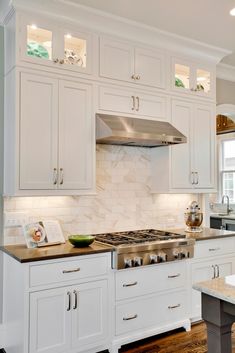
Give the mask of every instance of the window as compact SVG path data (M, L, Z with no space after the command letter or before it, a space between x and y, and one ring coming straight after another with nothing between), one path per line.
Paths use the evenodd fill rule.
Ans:
M235 204L235 139L231 139L229 140L222 140L221 143L221 168L220 172L221 180L221 194L229 196L231 202Z

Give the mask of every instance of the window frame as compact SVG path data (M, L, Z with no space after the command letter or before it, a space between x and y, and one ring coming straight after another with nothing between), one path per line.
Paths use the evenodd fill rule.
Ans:
M224 169L224 142L233 141L235 141L235 133L231 133L227 134L217 135L218 153L219 158L218 165L218 184L219 188L218 193L219 203L222 198L223 194L223 175L228 172L235 173L235 169L227 170ZM234 201L230 203L230 204L235 206L235 201Z

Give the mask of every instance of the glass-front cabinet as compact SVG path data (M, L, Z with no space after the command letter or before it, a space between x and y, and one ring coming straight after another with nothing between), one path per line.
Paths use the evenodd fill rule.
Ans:
M44 20L24 18L21 22L20 53L20 59L26 61L43 65L47 65L68 70L77 71L87 73L91 73L91 57L92 39L90 33L79 32L70 27L66 28L48 23Z
M189 61L185 61L177 58L173 58L172 61L172 82L171 80L172 89L176 90L179 92L190 93L190 94L210 97L214 97L215 91L215 73L213 69L209 68L205 68L204 65L193 63Z

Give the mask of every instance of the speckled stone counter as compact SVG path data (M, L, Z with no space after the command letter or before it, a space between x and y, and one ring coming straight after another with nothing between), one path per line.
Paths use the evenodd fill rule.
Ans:
M231 303L235 304L235 286L232 286L225 283L225 278L215 278L215 279L204 282L193 284L193 288L201 292L215 297L228 302Z
M203 231L199 233L194 233L186 232L184 228L179 228L181 229L172 229L170 230L176 233L186 235L186 239L187 238L195 239L197 241L201 241L205 240L223 238L228 237L235 236L235 232L233 231L229 231L216 229L210 228L203 228Z
M231 332L232 326L235 321L235 286L229 285L226 283L224 278L217 278L212 280L194 284L192 287L202 293L202 317L207 324L208 348L208 353L232 353L232 345Z
M1 250L17 260L22 263L36 261L46 260L60 258L85 255L100 253L109 252L113 251L112 247L108 246L95 242L91 244L91 245L87 247L79 248L73 247L68 241L64 244L43 247L41 248L29 249L24 245L11 245L1 246Z

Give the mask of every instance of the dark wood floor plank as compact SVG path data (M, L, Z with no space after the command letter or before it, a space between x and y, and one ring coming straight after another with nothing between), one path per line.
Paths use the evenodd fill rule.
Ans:
M163 334L130 344L122 347L122 349L118 352L123 353L207 353L207 340L206 327L204 323L200 323L192 326L191 332L186 332L182 330L177 330L170 333ZM233 333L233 353L235 353L235 333ZM235 324L233 327L233 332L235 329Z

